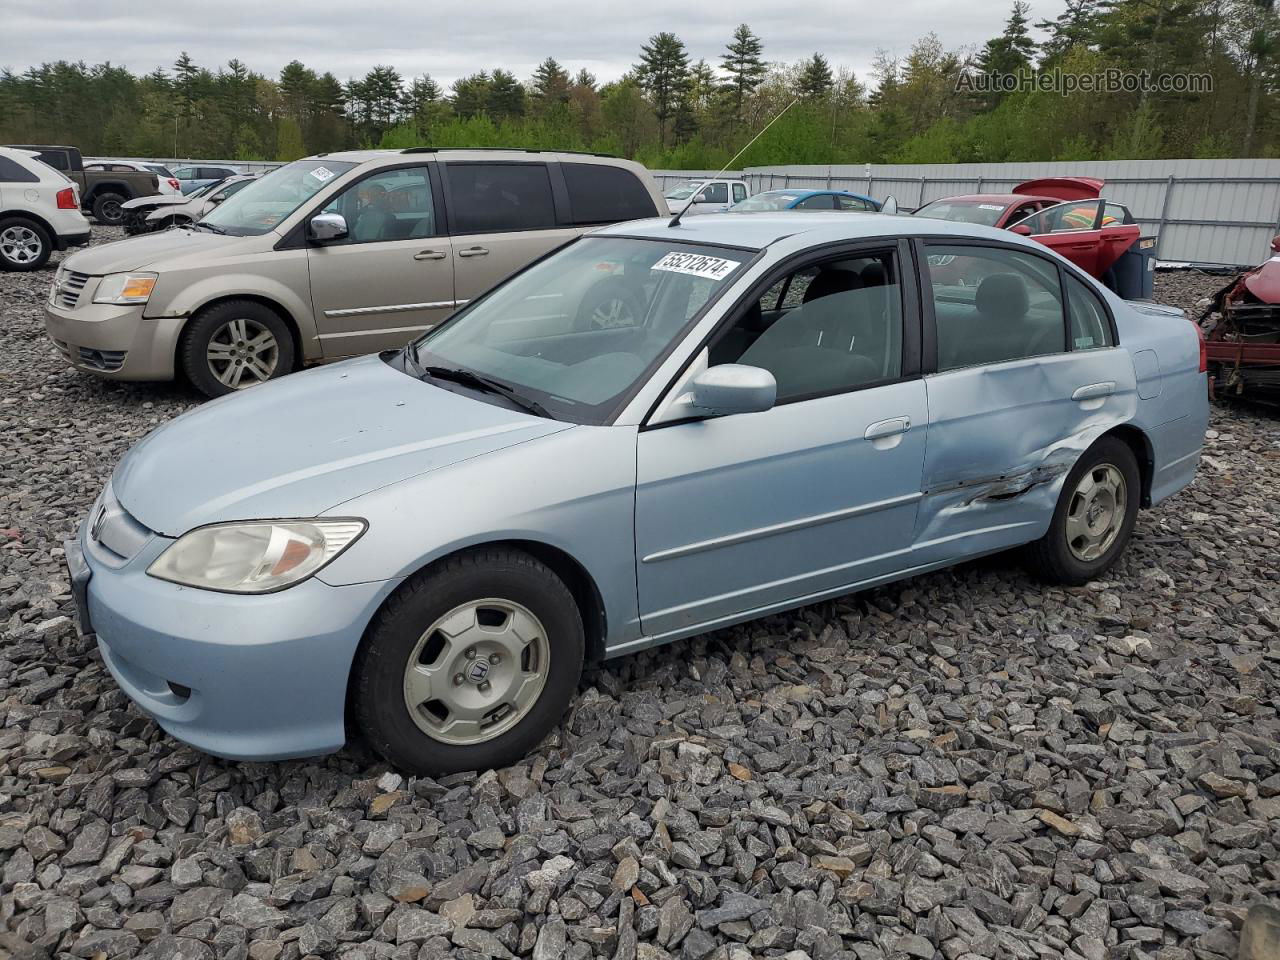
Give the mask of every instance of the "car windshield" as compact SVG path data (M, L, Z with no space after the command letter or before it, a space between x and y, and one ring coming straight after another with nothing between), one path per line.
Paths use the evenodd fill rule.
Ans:
M406 355L422 369L422 376L443 382L460 381L459 372L478 375L499 385L508 396L527 408L530 402L555 419L592 424L606 423L677 343L693 321L755 255L753 251L665 240L587 236L565 247L501 285L407 348Z
M752 196L736 204L729 209L733 212L774 211L789 209L793 203L800 199L800 195L793 192L783 191L769 191Z
M918 209L914 215L966 223L993 226L997 223L1006 208L1006 204L996 203L978 200L967 200L945 199L932 202Z
M705 181L684 181L673 188L664 194L665 199L672 200L686 200L705 184Z
M271 230L332 180L354 167L354 163L325 159L311 159L290 163L265 175L231 197L204 218L202 222L230 235L241 236L261 235Z

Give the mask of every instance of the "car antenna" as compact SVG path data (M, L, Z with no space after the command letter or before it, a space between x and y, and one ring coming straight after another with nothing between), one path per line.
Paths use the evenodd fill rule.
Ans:
M799 101L798 96L779 112L709 180L715 180L721 176L780 118ZM669 229L679 226L681 218L693 203L701 190L694 190L686 203L672 218L668 224Z

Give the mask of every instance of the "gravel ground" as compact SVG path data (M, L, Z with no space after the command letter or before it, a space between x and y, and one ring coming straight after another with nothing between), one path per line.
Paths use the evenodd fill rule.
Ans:
M1277 584L1280 421L1244 408L1217 408L1198 481L1172 502L1141 515L1130 552L1105 580L1078 590L1031 583L1008 558L995 558L623 659L589 676L566 723L521 766L478 775L406 780L357 750L310 762L232 764L203 756L165 736L120 694L94 650L76 638L60 547L128 446L198 400L183 387L110 385L67 370L43 336L40 311L52 270L0 276L0 931L0 946L25 956L294 959L299 957L434 958L806 958L1195 958L1234 957L1246 909L1280 894L1280 588ZM1159 279L1160 298L1189 307L1222 279L1189 274Z

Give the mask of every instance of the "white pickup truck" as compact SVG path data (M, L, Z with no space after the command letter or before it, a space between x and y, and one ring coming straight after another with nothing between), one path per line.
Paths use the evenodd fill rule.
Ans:
M663 191L671 214L677 213L689 203L690 197L696 196L686 215L702 214L723 212L734 204L746 199L750 193L744 181L734 179L694 179L681 182Z

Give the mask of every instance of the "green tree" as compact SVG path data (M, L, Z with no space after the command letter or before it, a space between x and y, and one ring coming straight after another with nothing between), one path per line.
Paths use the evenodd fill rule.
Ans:
M282 161L290 161L298 159L306 155L306 150L303 140L301 128L295 118L286 116L279 121L277 128L276 153L275 159Z
M524 116L526 109L527 94L524 87L511 72L496 68L491 75L487 108L487 112L496 120Z
M689 59L684 45L674 33L662 32L653 36L641 49L640 63L634 69L636 81L648 96L658 123L659 147L666 148L668 127L681 104L688 97Z
M452 86L452 103L454 111L460 118L467 119L486 113L489 103L491 81L487 72L482 71L456 80Z
M558 107L566 106L570 98L571 81L568 73L554 58L548 57L536 69L532 79L529 91L537 113L542 116Z
M824 100L831 93L834 83L834 78L828 61L819 53L815 52L812 58L803 62L796 84L796 94L806 101Z
M721 59L722 68L728 76L724 89L735 120L739 122L743 121L744 109L748 97L764 78L768 70L763 58L763 44L745 23L738 26Z

